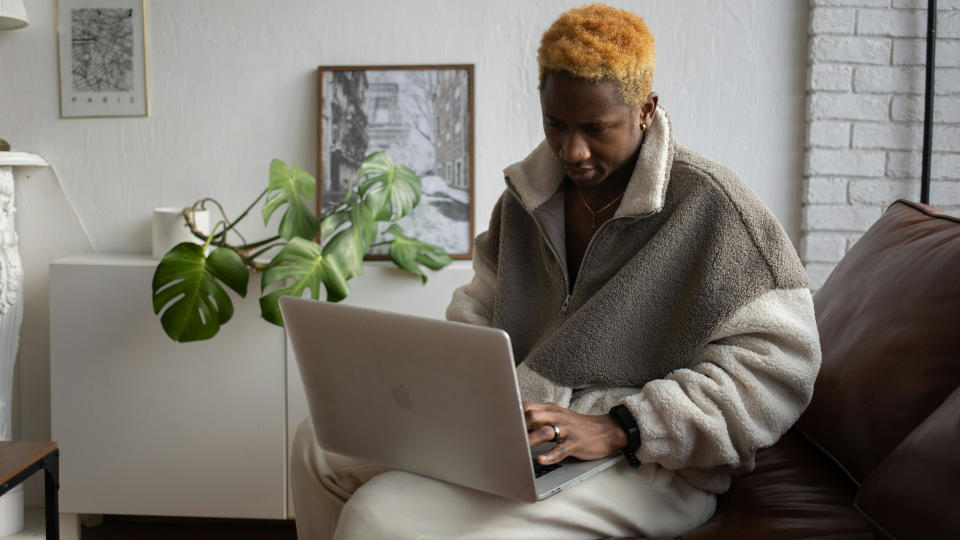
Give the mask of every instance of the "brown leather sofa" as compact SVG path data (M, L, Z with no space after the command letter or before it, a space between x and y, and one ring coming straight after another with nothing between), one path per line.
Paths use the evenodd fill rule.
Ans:
M756 470L735 480L730 491L718 498L718 512L707 524L684 536L683 540L839 538L960 539L960 220L919 204L898 200L851 249L814 297L824 359L812 402L800 420L776 445L758 452Z

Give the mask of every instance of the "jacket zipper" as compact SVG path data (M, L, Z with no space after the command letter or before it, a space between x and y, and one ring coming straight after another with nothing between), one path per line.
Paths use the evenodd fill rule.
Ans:
M577 283L580 281L580 274L585 262L586 262L592 246L594 245L594 241L600 233L603 228L609 223L616 220L625 219L631 216L621 216L619 217L614 217L602 223L593 234L586 247L576 274L576 281L573 288L575 288ZM566 300L561 309L560 316L564 315L569 307L569 302L572 297L573 291L571 290L568 294Z
M569 277L565 262L560 260L559 255L550 238L545 234L541 225L533 212L526 208L513 186L508 184L510 192L524 210L529 214L536 226L540 235L547 245L561 269L564 282L564 292L565 296L558 315L563 316L567 313L573 294L569 282ZM609 223L616 220L631 218L643 219L657 213L655 212L651 212L638 216L623 216L611 218L600 225L596 232L592 235L585 250L576 274L577 282L579 282L580 273L586 260L595 239L603 228Z
M579 283L580 274L582 269L588 258L591 248L594 244L595 239L599 236L600 231L609 223L619 220L628 219L644 219L658 213L655 211L639 215L613 217L602 223L591 237L585 250L576 274L577 283ZM572 290L568 296L572 296L573 291ZM576 287L576 282L573 286ZM569 306L564 305L565 308Z

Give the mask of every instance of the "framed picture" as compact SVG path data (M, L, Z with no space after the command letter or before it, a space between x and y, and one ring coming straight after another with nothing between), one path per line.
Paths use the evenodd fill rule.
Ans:
M473 65L423 65L417 66L350 67L320 67L318 71L318 213L322 213L343 198L349 182L354 182L363 157L377 151L386 151L395 165L406 165L422 179L421 203L398 223L408 235L445 248L452 258L471 258L474 232L473 73ZM385 259L387 247L372 249L368 259Z
M57 0L57 21L61 118L148 116L145 40L144 0Z

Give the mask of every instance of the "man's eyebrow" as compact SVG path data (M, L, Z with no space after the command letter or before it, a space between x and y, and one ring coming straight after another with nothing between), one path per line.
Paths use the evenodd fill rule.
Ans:
M593 121L584 123L584 125L591 126L613 126L619 124L622 120L615 118L601 118Z
M612 126L619 123L619 119L613 118L601 118L579 123L578 125L592 127ZM559 122L565 122L550 114L543 112L542 117L547 120Z

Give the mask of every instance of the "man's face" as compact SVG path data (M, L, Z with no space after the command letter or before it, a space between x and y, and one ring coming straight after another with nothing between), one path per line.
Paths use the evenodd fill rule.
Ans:
M544 130L547 142L563 166L566 174L579 188L592 188L612 177L624 180L630 176L635 156L642 140L641 112L623 102L616 83L605 81L595 83L572 77L563 73L550 73L545 77L540 94Z

